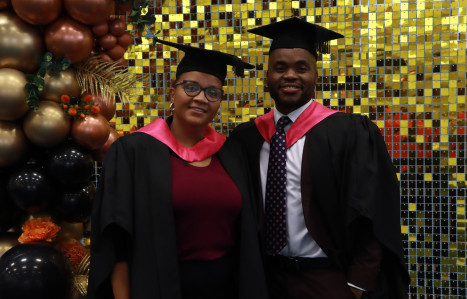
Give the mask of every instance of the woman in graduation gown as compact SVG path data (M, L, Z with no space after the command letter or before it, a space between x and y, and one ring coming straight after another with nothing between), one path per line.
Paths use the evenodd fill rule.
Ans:
M223 82L227 72L227 65L235 66L236 75L243 76L243 68L254 68L233 55L156 40L159 42L184 51L185 55L177 68L176 81L170 91L171 108L173 115L166 120L158 119L133 134L120 138L111 146L105 158L99 182L98 194L93 208L91 242L91 264L88 293L88 299L231 299L259 299L268 297L261 260L254 204L245 154L241 145L208 127L220 107Z

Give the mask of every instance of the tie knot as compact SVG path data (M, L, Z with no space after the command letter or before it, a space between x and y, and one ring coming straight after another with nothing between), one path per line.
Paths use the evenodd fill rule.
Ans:
M287 116L282 116L277 123L276 131L283 130L285 126L292 122L290 118Z

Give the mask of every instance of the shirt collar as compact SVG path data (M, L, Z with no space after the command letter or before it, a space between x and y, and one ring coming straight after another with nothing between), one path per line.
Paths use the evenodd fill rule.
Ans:
M310 100L309 102L297 109L293 111L287 115L290 119L292 122L292 123L296 121L297 119L301 114L304 111L310 106L313 101L314 100ZM277 121L285 114L283 114L276 109L276 107L274 107L274 124L277 125Z

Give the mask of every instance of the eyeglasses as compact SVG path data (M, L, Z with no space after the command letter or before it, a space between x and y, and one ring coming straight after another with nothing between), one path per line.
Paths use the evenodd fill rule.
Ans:
M222 98L223 92L223 90L215 87L212 87L202 88L197 82L188 80L184 80L175 84L174 87L175 87L181 84L184 84L184 90L187 95L191 97L194 97L198 95L203 91L207 100L211 102L215 102Z

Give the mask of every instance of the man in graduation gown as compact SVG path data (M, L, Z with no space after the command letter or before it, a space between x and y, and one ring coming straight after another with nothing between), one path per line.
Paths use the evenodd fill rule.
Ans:
M262 237L270 297L276 299L301 299L380 298L395 299L408 298L408 285L410 281L405 264L400 231L400 208L398 180L379 128L365 116L341 113L331 110L312 100L318 76L316 61L318 52L329 53L329 42L344 36L327 29L295 18L253 29L249 32L272 39L267 76L269 91L276 104L275 109L254 121L240 125L229 135L242 143L246 149L259 206L257 217Z

